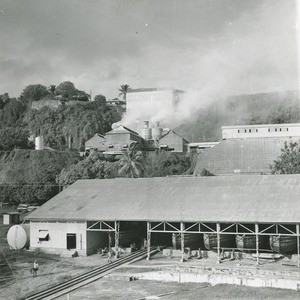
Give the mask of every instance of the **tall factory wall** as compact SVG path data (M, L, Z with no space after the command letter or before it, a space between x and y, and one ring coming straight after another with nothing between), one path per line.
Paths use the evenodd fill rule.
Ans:
M74 223L70 222L66 223L62 222L37 222L31 221L30 228L30 248L35 249L39 248L47 252L60 253L62 254L70 252L71 254L75 252L75 249L81 255L86 255L87 244L86 243L86 222L80 222ZM68 236L73 235L73 237L76 237L76 246L68 250L67 243ZM42 239L43 233L45 237L48 232L48 237Z
M176 91L170 89L167 90L140 91L135 92L131 92L127 93L126 110L128 114L132 114L136 111L140 112L141 111L146 112L144 117L148 116L149 118L157 113L161 110L175 110L177 100L178 96L176 96Z

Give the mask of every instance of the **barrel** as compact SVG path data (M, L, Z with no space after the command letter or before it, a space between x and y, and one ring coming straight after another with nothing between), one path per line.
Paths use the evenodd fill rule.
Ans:
M19 225L15 225L11 227L8 231L7 236L7 241L11 249L13 249L17 250L22 249L25 247L29 247L30 243L30 225L28 224L21 224Z

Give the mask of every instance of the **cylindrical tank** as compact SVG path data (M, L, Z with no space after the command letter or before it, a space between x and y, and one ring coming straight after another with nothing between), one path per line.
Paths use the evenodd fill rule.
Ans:
M9 245L11 248L17 250L25 248L23 247L28 247L30 243L30 225L28 224L22 224L18 225L15 225L10 228L7 234L7 241Z
M149 121L144 121L143 129L141 131L141 137L146 140L150 140L152 136L151 128L149 128Z
M160 126L159 128L159 122L155 122L153 123L154 127L152 129L152 136L155 140L159 140L161 138L163 130Z
M43 150L43 137L41 136L37 136L35 139L35 150Z

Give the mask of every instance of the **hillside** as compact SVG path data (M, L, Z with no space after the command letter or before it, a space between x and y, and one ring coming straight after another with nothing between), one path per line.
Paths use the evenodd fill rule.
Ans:
M233 96L226 99L213 102L194 113L189 120L175 129L180 134L186 137L188 141L192 142L203 141L216 141L221 139L220 130L221 126L249 124L293 123L300 122L300 100L298 91L287 91L282 93L277 92L271 93L265 93L246 95Z
M16 149L10 152L0 152L0 202L29 203L43 203L58 193L59 188L56 183L55 179L62 169L79 161L79 156L75 152L69 151L52 151L20 150Z

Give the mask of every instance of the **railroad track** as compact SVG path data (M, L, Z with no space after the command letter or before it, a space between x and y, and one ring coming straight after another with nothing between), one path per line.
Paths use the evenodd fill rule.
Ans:
M95 281L108 274L112 271L125 265L139 260L147 256L147 250L140 250L133 253L122 258L116 260L109 264L106 264L95 269L85 273L77 276L65 282L51 287L45 290L30 296L23 298L25 300L37 300L41 299L48 300L54 299L58 297L68 293L91 282ZM159 251L156 247L150 247L150 254L153 254Z

